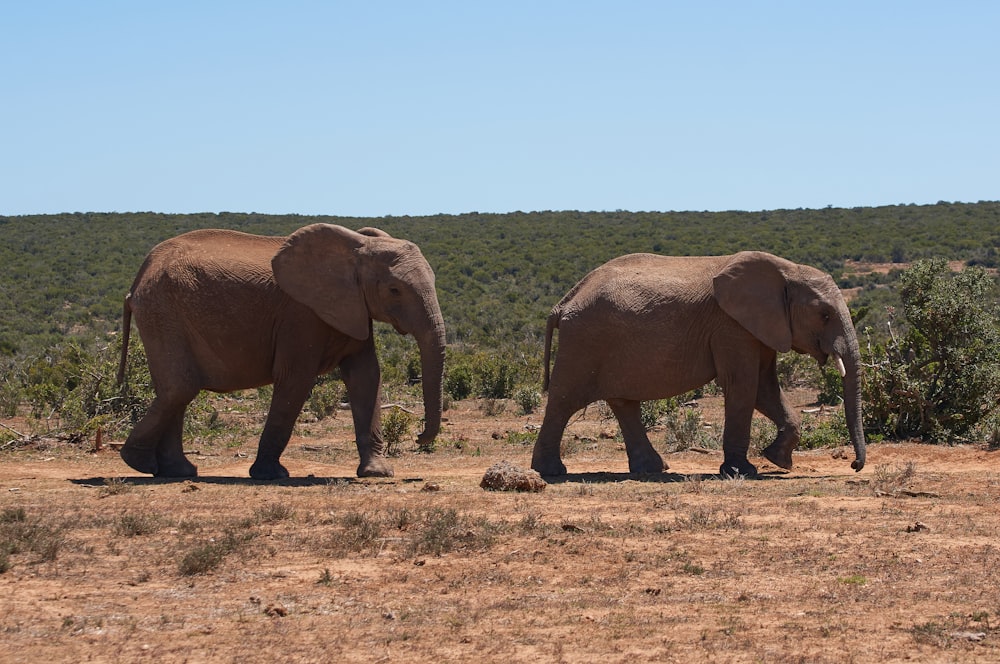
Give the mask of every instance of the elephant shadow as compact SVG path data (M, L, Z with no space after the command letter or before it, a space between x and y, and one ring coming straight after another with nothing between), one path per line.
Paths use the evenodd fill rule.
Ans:
M550 484L576 483L581 484L608 484L622 482L628 480L656 484L661 483L665 484L704 481L724 481L733 479L717 473L678 473L672 472L652 473L604 472L587 472L583 473L571 473L559 476L544 476L545 481ZM756 477L741 478L746 480L761 481L778 481L792 479L786 471L767 471L759 473Z
M248 477L216 476L200 476L188 478L128 477L113 476L71 479L70 482L79 486L92 487L104 487L113 482L119 482L127 485L139 487L177 484L239 486L239 485L256 486L303 487L346 485L351 484L370 484L374 481L392 483L422 481L408 479L402 480L347 477L319 477L310 475L305 477L295 477L273 480L258 480Z

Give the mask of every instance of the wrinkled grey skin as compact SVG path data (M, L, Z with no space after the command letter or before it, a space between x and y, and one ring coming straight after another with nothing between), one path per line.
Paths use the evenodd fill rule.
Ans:
M640 419L640 402L683 394L715 379L725 394L724 461L719 471L726 475L756 476L757 468L747 460L752 413L756 409L774 422L779 430L776 438L762 454L779 467L792 468L792 453L800 439L800 419L779 388L776 367L777 353L791 350L813 356L821 366L832 356L844 378L845 415L856 458L851 467L859 471L866 461L859 392L860 359L857 339L846 303L832 278L821 271L761 252L742 252L728 257L668 257L650 254L627 255L610 261L584 277L552 310L548 320L544 364L548 399L544 420L533 451L532 469L549 476L567 473L560 456L560 439L571 415L592 402L605 399L619 421L632 473L658 473L666 469L663 460L650 443ZM559 328L559 346L550 381L549 368L553 331Z
M160 243L147 256L124 303L123 342L119 379L123 379L132 316L144 343L156 396L142 420L134 428L120 452L124 462L137 471L165 477L194 477L198 470L183 454L181 437L186 406L202 390L224 392L274 384L273 395L250 476L259 480L289 477L279 460L317 376L339 367L349 395L360 458L357 476L391 476L380 425L380 371L372 335L372 319L389 323L399 332L414 334L421 356L426 427L417 440L430 443L440 430L445 329L436 294L433 271L416 246L376 229L351 230L328 224L312 224L287 237L263 237L226 230L198 230Z

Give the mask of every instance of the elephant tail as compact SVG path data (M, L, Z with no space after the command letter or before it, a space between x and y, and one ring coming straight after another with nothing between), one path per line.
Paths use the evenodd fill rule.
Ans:
M131 293L126 296L124 300L122 322L122 341L120 361L117 376L117 384L120 388L124 385L127 363L127 355L130 336L132 311L130 305Z
M559 323L562 313L561 309L558 305L551 310L547 322L545 340L543 364L544 366L543 387L543 391L547 391L549 386L550 378L550 365L551 349L554 330L559 327Z

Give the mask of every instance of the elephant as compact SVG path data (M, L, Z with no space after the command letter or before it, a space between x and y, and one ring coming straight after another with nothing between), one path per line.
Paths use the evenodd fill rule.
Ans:
M661 473L667 466L650 443L640 417L641 402L681 395L714 379L723 391L725 402L722 475L757 477L757 469L747 458L752 417L755 409L774 422L779 433L762 454L779 468L792 469L792 453L800 439L800 420L781 390L776 369L777 354L791 350L812 356L822 366L832 357L843 379L845 418L855 453L854 471L863 469L866 451L859 392L860 353L850 312L834 280L823 271L759 251L745 251L725 256L670 257L652 254L632 254L615 258L584 276L551 311L546 326L543 387L549 391L546 410L533 451L531 467L546 477L567 474L560 455L560 440L571 415L595 401L605 400L620 424L631 473ZM559 329L557 356L549 374L554 330Z
M317 376L339 368L347 390L360 458L357 476L393 476L393 469L386 459L380 419L381 381L371 321L389 322L399 334L413 334L420 352L425 421L417 442L430 443L440 431L446 332L436 293L434 272L415 244L373 228L353 229L317 222L284 237L258 236L230 230L195 230L164 241L149 251L124 302L119 384L124 378L132 316L145 347L155 398L120 450L121 457L133 470L164 477L193 477L198 471L182 452L184 410L201 390L227 392L273 384L273 395L249 477L268 481L290 476L279 460Z

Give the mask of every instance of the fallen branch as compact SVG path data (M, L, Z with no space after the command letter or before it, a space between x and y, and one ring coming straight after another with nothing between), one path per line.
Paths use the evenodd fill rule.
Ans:
M398 404L392 403L390 404L385 404L381 406L381 409L398 408L398 409L410 414L414 414L416 413L412 410Z
M12 428L0 422L0 427L9 431L15 434L21 438L27 438L27 436Z

